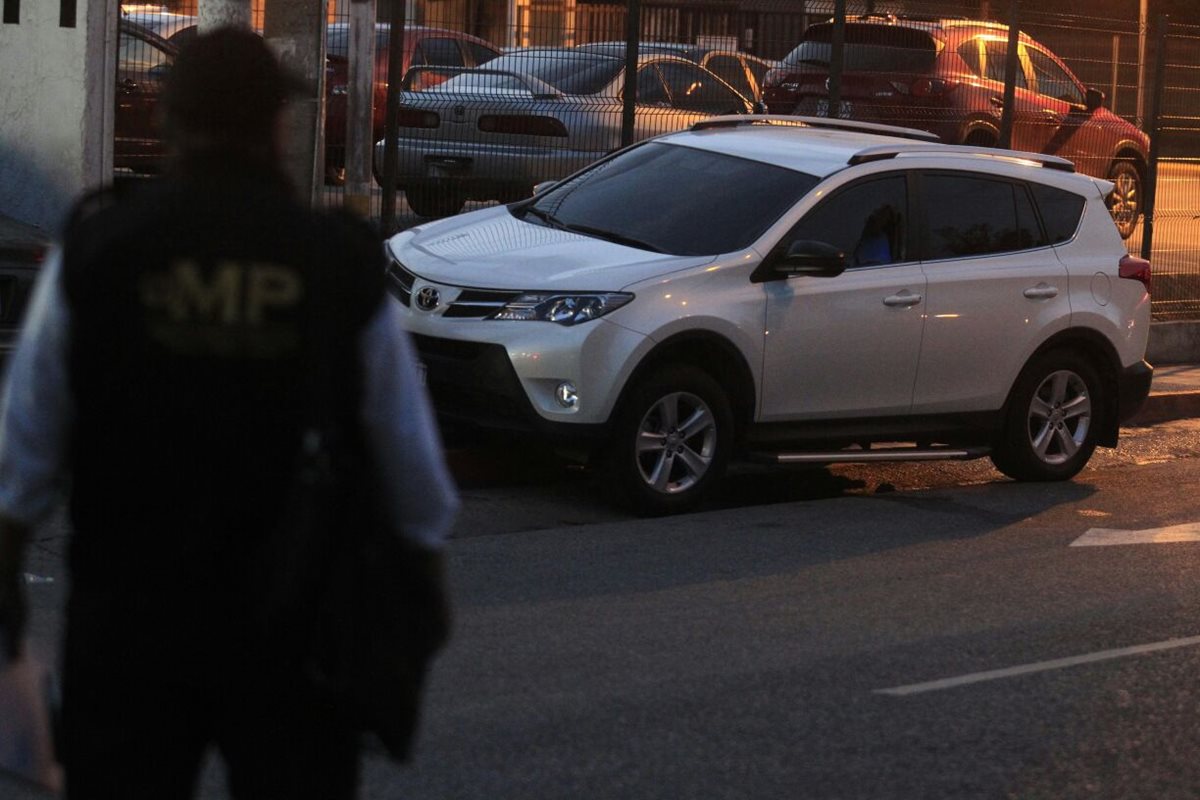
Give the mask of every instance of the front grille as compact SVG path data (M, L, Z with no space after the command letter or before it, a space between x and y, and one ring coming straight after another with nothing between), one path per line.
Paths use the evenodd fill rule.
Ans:
M519 291L467 289L461 292L456 299L449 304L443 315L444 317L461 318L484 318L492 316L511 301L523 293Z
M448 305L441 315L452 318L479 319L489 318L511 301L524 292L514 290L465 289ZM390 291L407 307L411 307L413 290L417 276L399 262L393 259L387 268L386 275Z
M412 290L416 276L397 261L392 259L388 267L386 273L390 290L405 306L411 306Z

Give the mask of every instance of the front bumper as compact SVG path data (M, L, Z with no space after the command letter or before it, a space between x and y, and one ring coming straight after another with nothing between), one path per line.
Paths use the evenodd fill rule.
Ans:
M547 440L560 443L599 440L604 436L607 425L552 421L537 413L516 372L505 347L499 344L441 338L422 334L412 334L413 341L426 370L426 385L439 419L444 426L460 429L471 428L514 434L530 433Z

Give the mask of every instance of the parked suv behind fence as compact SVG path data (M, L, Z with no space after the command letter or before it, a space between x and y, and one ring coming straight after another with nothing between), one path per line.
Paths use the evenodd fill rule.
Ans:
M389 240L391 287L427 370L427 383L442 419L562 444L603 464L618 495L648 513L681 511L705 497L734 455L789 463L990 457L1001 471L1019 480L1062 480L1079 472L1097 445L1116 446L1120 421L1135 412L1150 388L1151 368L1143 361L1150 319L1149 263L1128 255L1104 204L1112 183L1074 173L1070 163L1057 157L933 143L928 133L860 123L785 117L721 116L625 149L522 201L419 226Z
M836 108L830 108L830 68L834 23L810 25L800 43L765 80L764 99L770 113L821 116L903 125L935 132L944 142L992 147L998 144L1003 103L1008 27L1001 24L959 20L925 20L871 16L846 21L841 93ZM1102 106L1104 94L1084 86L1051 50L1024 34L1020 35L1011 146L1015 149L1061 156L1074 162L1080 171L1115 183L1108 204L1122 238L1130 237L1142 211L1149 144L1146 134Z

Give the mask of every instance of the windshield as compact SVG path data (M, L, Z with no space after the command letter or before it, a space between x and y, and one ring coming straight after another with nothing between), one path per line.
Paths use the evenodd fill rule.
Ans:
M652 251L681 255L715 255L747 248L819 181L812 175L756 161L684 146L655 142L632 148L537 196L533 202L515 205L512 213L531 222L572 230Z
M523 52L505 54L487 62L484 73L468 72L450 79L438 87L438 91L453 91L457 89L491 89L522 90L527 88L524 83L509 75L495 74L491 71L526 74L545 82L564 94L594 94L612 82L623 69L623 60L599 54L554 50L532 50Z
M884 72L923 73L932 70L938 49L938 43L926 32L910 28L881 25L847 25L845 31L844 70L854 72ZM831 58L833 26L826 24L812 25L806 32L803 41L785 57L784 63L790 66L809 64L828 67Z

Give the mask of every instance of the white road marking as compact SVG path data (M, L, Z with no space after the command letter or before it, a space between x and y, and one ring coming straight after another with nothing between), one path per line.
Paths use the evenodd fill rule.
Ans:
M1200 635L1185 638L1109 650L994 670L973 673L928 682L875 690L874 693L896 696L904 696L952 688L965 685L1047 671L1085 664L1144 654L1164 650L1200 645Z
M1186 523L1179 525L1141 530L1132 530L1093 528L1071 543L1071 547L1084 546L1099 546L1190 542L1200 542L1200 523Z

